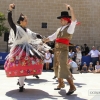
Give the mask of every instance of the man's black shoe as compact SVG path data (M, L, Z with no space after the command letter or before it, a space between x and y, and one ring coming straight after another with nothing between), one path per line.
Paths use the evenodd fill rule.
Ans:
M76 90L77 89L69 91L65 94L67 95L70 95L74 93Z
M60 90L62 88L54 88L54 90Z
M56 79L58 77L54 76L53 79Z

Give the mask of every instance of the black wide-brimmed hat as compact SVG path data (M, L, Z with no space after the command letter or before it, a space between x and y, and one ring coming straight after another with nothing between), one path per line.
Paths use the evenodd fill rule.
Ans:
M61 14L62 15L56 18L59 19L60 19L64 17L69 18L70 18L72 17L68 15L70 14L66 11L62 11Z

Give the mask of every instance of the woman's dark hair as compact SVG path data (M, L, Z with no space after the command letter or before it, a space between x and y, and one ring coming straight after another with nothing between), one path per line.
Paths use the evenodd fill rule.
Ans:
M19 25L21 20L22 22L25 18L25 16L21 13L17 22Z

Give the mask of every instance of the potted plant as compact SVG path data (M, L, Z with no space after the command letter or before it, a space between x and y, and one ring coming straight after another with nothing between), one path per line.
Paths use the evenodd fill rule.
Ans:
M1 12L0 13L0 36L2 36L2 34L9 31L9 30L5 25L5 23L4 23L6 19L4 14Z

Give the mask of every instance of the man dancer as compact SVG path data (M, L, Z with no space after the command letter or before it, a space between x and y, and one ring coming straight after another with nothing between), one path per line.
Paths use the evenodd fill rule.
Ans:
M66 95L71 95L76 89L73 82L72 77L72 75L70 71L69 72L68 63L68 57L69 47L69 43L71 39L74 32L77 21L76 20L73 9L70 5L66 4L65 4L67 9L70 10L71 15L70 17L67 11L63 11L61 12L61 16L57 17L57 19L60 19L61 23L61 27L57 29L57 31L53 34L51 35L47 38L42 41L46 42L55 40L56 41L55 46L55 52L54 65L54 69L56 76L57 78L58 76L58 80L59 84L54 90L60 90L60 89L65 87L63 80L64 79L66 79L68 82L70 86L70 88L68 92L67 91Z

